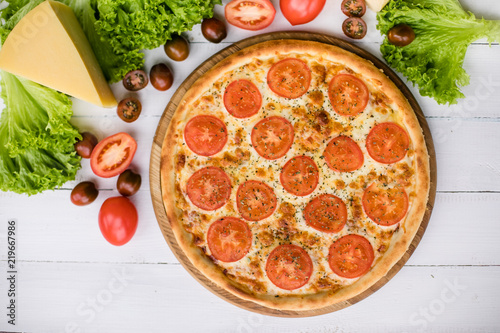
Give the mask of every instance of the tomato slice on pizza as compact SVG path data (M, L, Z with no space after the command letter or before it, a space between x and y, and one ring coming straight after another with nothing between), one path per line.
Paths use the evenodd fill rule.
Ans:
M293 58L287 58L275 63L268 72L267 81L269 87L273 92L282 97L293 99L299 98L308 91L311 81L311 71L305 62L301 60Z
M197 171L189 178L186 189L187 195L194 205L202 209L210 211L215 210L225 205L231 194L231 183L227 174L221 169L217 167L209 166Z
M369 154L372 158L378 162L386 164L391 164L402 160L406 155L409 148L410 140L408 135L405 130L395 123L391 122L386 122L377 125L371 130L366 139L366 147Z
M227 111L236 118L247 118L257 114L261 107L262 103L262 97L257 87L251 82L247 80L241 79L229 84L225 90L224 95L224 104Z
M339 114L345 116L355 116L366 109L369 99L369 92L367 87L363 81L352 75L348 74L341 74L334 76L329 85L328 93L333 109Z
M213 222L210 226L207 233L207 243L211 253L218 260L225 262L236 262L245 256L248 252L252 244L252 233L247 223L240 219L232 217L225 217Z
M294 132L293 125L285 118L277 116L271 116L273 117L266 118L257 123L252 130L251 137L252 145L259 155L270 160L274 160L285 156L292 145L294 137Z
M316 197L307 204L304 210L304 217L307 224L317 230L327 233L335 233L342 230L347 221L347 208L344 202L339 198L331 194L323 194Z
M291 244L285 244L277 247L270 253L266 263L266 272L268 277L273 284L282 289L289 290L297 289L305 285L309 280L312 274L313 268L313 263L308 253L302 248L297 245Z
M280 174L280 182L287 192L299 196L306 196L313 192L317 186L319 179L319 171L315 162L310 157L304 156L296 156L288 161L284 166Z
M363 167L364 157L362 151L356 142L347 136L338 136L329 142L324 152L325 161L329 167L333 170L341 172L351 172Z
M221 151L224 147L227 141L227 130L225 125L219 118L209 115L200 115L192 118L186 125L184 131L184 135L186 143L191 150L197 154L203 156L211 156Z
M386 226L390 226L395 224L402 220L404 216L405 216L409 206L408 197L404 188L384 188L379 184L373 183L364 192L362 200L362 204L365 212L371 220L380 225Z
M374 252L371 243L364 237L359 235L351 234L352 235L347 235L339 239L332 244L329 250L328 259L329 265L333 272L338 275L345 278L357 278L367 273L370 269L374 259Z
M236 197L238 210L243 218L250 221L259 221L268 217L274 212L277 206L277 198L272 188L264 183L256 180L249 180L239 186L237 192Z

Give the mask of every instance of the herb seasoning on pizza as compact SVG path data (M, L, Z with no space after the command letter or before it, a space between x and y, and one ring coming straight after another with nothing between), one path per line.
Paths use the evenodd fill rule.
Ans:
M424 214L429 190L429 159L421 129L414 113L404 96L386 76L368 61L335 46L308 41L282 40L256 44L226 58L197 80L185 94L169 125L162 152L161 176L164 205L178 244L196 268L219 286L240 297L271 308L301 311L320 308L347 300L370 288L396 264L406 251L417 231Z

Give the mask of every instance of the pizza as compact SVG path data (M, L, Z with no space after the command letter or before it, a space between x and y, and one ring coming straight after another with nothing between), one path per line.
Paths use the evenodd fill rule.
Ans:
M285 39L259 43L241 50L224 59L197 80L183 96L170 122L162 145L161 162L161 185L164 208L179 247L195 267L212 282L240 298L274 309L302 311L322 308L350 299L371 287L400 260L413 240L425 213L430 185L429 157L421 127L408 102L391 80L370 62L338 47L317 42Z

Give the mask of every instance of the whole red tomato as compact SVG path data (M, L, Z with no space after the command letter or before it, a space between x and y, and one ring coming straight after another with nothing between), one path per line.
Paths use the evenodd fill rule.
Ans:
M280 0L280 7L283 14L286 19L293 25L298 25L307 23L315 19L319 14L322 10L327 0Z
M133 236L137 228L138 220L138 213L133 203L126 197L119 196L106 199L102 205L98 217L100 229L105 239L113 245L120 246L126 244Z

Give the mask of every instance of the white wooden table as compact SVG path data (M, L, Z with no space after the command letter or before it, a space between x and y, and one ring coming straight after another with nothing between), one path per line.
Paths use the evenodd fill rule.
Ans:
M133 239L123 247L113 247L100 234L97 221L99 207L106 198L117 195L115 179L101 179L93 175L88 160L84 160L76 180L57 190L30 197L0 192L0 331L59 332L358 332L500 332L500 45L478 41L469 47L464 67L471 76L471 84L463 90L468 97L453 107L440 106L431 99L421 97L416 89L411 88L426 116L434 138L438 168L437 198L431 220L421 243L404 268L382 289L359 303L338 312L313 318L287 319L258 315L238 308L218 298L196 282L177 261L164 240L155 218L148 185L149 159L152 140L161 115L173 92L189 73L211 55L232 43L256 34L228 26L228 37L219 45L206 42L197 26L187 36L191 42L191 56L181 64L170 61L161 48L146 52L146 69L161 61L169 64L175 73L175 84L168 92L158 92L151 86L138 93L143 102L143 113L136 123L127 124L118 119L114 110L103 110L75 100L73 124L102 138L124 130L137 138L138 149L133 165L142 175L143 185L139 193L132 197L140 216L139 226ZM281 14L277 0L272 0L278 12L274 23L262 32L300 30L324 33L344 38L340 28L344 18L339 9L340 0L329 1L318 18L307 25L291 27ZM7 223L11 218L17 221L16 327L8 324ZM83 208L72 205L69 199L71 189L83 180L93 180L101 190L96 202ZM356 44L381 58L379 47L382 39L376 28L375 14L369 10L365 17L369 28L367 37ZM500 20L500 6L496 0L461 0L464 6L478 15ZM118 99L128 94L119 83L112 86ZM223 18L223 6L216 6L217 17Z

